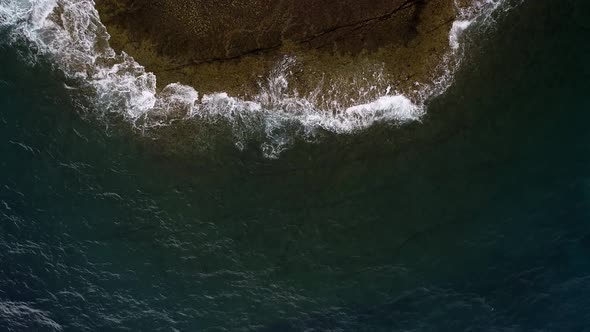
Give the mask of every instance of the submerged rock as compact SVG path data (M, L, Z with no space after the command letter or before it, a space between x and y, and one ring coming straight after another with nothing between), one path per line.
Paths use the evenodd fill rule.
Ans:
M345 106L370 100L393 88L411 94L412 86L417 82L428 82L436 73L437 67L448 50L448 33L456 14L454 0L116 0L97 0L97 8L112 37L111 44L115 49L126 51L158 76L160 86L174 82L189 84L202 93L225 91L239 96L250 97L257 94L271 72L281 71L280 75L289 76L289 92L307 96L320 94L326 103L337 101ZM296 59L295 63L280 61L285 55ZM276 68L277 63L290 65Z

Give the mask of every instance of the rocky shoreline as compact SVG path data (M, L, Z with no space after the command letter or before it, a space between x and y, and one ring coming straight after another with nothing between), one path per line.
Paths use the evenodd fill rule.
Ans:
M340 102L345 107L377 97L387 89L394 89L411 97L416 82L427 83L437 76L437 68L449 50L448 36L458 8L455 0L321 0L255 0L96 0L96 6L111 36L111 46L118 51L125 51L157 76L159 87L178 82L195 87L201 93L226 92L246 99L259 93L261 83L286 55L297 60L288 70L290 90L304 97L315 93Z

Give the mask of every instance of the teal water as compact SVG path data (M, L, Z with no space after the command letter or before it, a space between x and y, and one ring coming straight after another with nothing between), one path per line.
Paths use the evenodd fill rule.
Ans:
M239 152L223 142L185 157L159 150L157 142L145 145L123 130L109 128L79 110L81 101L63 86L63 78L42 61L33 67L21 59L18 46L0 48L0 300L0 330L15 331L361 331L590 331L590 112L589 85L590 73L590 9L581 0L551 1L525 1L483 33L470 36L468 55L448 92L432 101L424 121L399 128L381 124L355 135L327 135L316 143L299 142L276 160L263 159L254 148Z

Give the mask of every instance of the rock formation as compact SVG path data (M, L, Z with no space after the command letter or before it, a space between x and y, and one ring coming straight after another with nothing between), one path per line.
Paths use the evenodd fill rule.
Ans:
M160 86L173 82L189 84L202 93L224 91L246 97L256 93L258 86L282 57L289 54L298 60L292 69L291 87L304 95L320 89L324 93L333 93L336 98L357 99L359 90L376 89L386 84L405 91L411 89L412 84L429 80L448 49L448 31L455 17L455 4L453 0L97 0L97 8L112 37L111 44L115 49L126 51L158 76Z

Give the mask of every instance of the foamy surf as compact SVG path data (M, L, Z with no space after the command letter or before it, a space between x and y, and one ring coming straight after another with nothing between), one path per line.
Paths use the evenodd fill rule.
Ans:
M105 27L101 22L93 0L2 0L0 7L0 28L9 31L10 42L23 41L29 44L32 50L30 60L35 63L35 56L46 56L54 63L55 67L86 91L91 91L96 116L103 117L111 113L121 116L140 130L167 125L173 121L207 121L211 119L228 121L234 133L236 146L241 149L254 131L264 137L260 147L267 157L275 158L290 145L296 136L312 141L321 132L350 133L368 128L379 122L399 124L420 120L425 113L425 104L428 99L443 92L451 84L453 75L461 59L461 36L474 22L486 20L504 1L477 1L469 8L458 9L457 21L453 24L449 35L450 51L441 64L443 74L428 85L417 85L413 100L399 93L390 85L373 92L380 97L367 101L360 92L355 106L345 107L328 97L315 94L300 97L289 89L289 69L297 59L287 57L272 71L256 96L250 101L220 93L200 96L195 88L179 84L171 84L158 92L156 88L156 75L148 72L130 56L124 53L118 54L109 46L109 36ZM378 89L376 84L367 89Z

